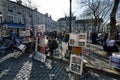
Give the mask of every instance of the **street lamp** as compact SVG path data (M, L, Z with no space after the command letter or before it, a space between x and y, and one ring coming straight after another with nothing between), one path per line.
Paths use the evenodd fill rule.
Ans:
M70 0L70 12L69 25L69 33L71 33L71 16L72 8L71 10L72 4L72 0ZM71 45L70 47L68 43L68 50L70 50L71 52L72 48Z
M2 30L1 26L2 28L2 16L3 16L1 12L0 13L0 30L1 30L0 33L0 37L2 37L2 31L1 28Z
M69 31L71 34L71 19L72 7L71 9L72 5L72 0L70 0L70 13L69 24Z
M70 13L69 24L69 31L71 34L71 16L72 8L71 10L72 4L72 0L70 0Z
M1 12L0 13L0 25L2 22L2 16L3 16Z

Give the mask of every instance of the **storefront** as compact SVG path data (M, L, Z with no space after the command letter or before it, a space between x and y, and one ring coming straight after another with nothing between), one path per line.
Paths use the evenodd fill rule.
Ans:
M12 23L5 22L4 24L3 22L3 25L1 29L1 37L9 37L9 34L10 30L14 30L12 31L16 34L15 35L19 37L19 33L20 31L25 29L25 25L24 24Z

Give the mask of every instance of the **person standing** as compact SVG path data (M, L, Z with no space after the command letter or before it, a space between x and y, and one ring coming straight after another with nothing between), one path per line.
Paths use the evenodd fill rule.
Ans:
M15 35L13 31L11 29L9 34L11 39L14 43L15 44L16 44L15 37Z
M97 42L97 37L98 37L96 32L94 31L91 36L92 42L92 44L96 44Z

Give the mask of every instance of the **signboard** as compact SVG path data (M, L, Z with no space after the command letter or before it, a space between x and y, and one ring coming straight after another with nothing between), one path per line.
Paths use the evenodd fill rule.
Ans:
M70 71L75 73L79 75L82 75L83 69L83 55L82 57L77 55L73 55L72 53L70 60L70 66L69 64Z
M46 55L42 53L38 52L36 52L34 58L35 59L42 62L45 62L46 58Z
M69 45L71 46L82 47L86 47L87 35L87 33L80 33L78 34L70 33Z
M35 30L38 32L45 32L45 24L40 24L42 25L37 25L35 26Z

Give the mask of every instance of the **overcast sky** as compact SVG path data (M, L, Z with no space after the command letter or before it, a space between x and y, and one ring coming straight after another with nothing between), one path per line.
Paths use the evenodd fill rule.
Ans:
M31 0L32 4L32 6L36 7L37 9L38 7L38 11L44 14L47 13L52 16L53 20L57 21L60 17L64 17L66 15L64 14L69 15L69 5L70 1L69 3L70 0ZM77 0L72 0L72 12L76 13L77 5L76 7L76 2L75 1ZM28 0L21 0L26 2ZM11 0L14 1L16 0Z

